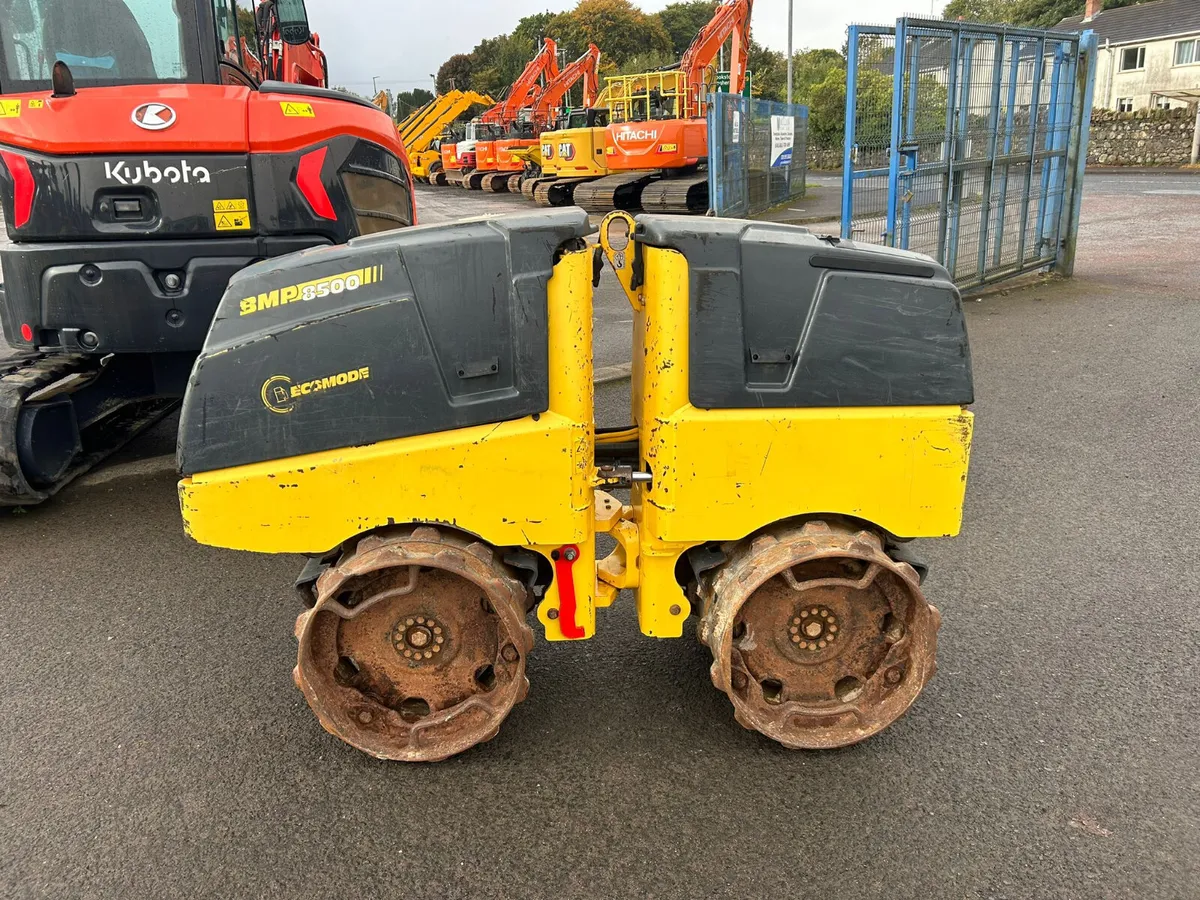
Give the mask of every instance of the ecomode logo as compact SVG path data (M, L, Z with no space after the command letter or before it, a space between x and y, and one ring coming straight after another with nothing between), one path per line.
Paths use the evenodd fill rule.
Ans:
M294 410L296 401L316 393L320 393L370 379L370 368L366 366L298 383L285 375L273 375L262 384L261 397L264 406L272 412L279 414L288 414Z

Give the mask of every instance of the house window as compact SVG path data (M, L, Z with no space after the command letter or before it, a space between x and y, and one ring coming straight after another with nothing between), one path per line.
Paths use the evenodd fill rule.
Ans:
M1133 112L1133 97L1117 98L1117 112Z
M1120 71L1130 71L1143 69L1145 65L1145 46L1126 48L1122 50L1120 64Z
M1192 40L1178 41L1175 44L1174 55L1174 65L1185 65L1194 63L1200 61L1200 57L1197 38Z

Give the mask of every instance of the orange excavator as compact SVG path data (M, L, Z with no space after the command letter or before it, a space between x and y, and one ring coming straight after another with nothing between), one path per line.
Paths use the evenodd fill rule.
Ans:
M513 153L536 146L542 132L553 127L571 90L578 82L583 81L583 106L591 106L598 93L598 69L601 53L595 44L589 43L587 51L576 60L564 68L540 90L529 112L528 120L531 125L532 135L523 133L518 137L508 137L494 142L494 150L488 149L488 159L494 159L494 170L485 175L481 183L482 189L496 192L520 190L520 183L526 167L526 159Z
M412 184L405 150L392 119L365 100L323 87L328 71L300 0L193 0L0 0L0 208L8 241L0 244L0 507L36 505L177 406L229 279L253 263L414 223ZM314 296L378 290L377 272L347 272L335 257L309 285L279 285L246 300L241 314L270 317L280 305Z
M707 95L715 88L715 62L724 43L732 38L729 58L730 92L741 92L746 78L752 0L724 0L687 49L676 69L616 77L609 80L610 123L605 136L605 157L610 175L575 187L574 202L590 211L601 212L616 208L642 208L659 212L705 213L708 207L707 174L702 170L707 164Z
M456 150L457 163L463 172L462 187L473 190L480 190L485 175L496 171L495 141L512 138L534 137L530 110L544 85L558 77L557 44L547 37L538 52L510 87L504 99L483 113L478 120L468 124L466 139L458 144Z
M261 42L262 73L259 79L325 88L329 87L327 58L321 49L319 35L292 23L308 22L303 0L260 0L255 11L258 36ZM216 7L219 11L225 5L218 2Z

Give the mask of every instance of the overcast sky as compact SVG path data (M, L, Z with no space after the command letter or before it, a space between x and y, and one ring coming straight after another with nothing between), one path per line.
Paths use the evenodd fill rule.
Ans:
M452 0L418 3L413 0L306 0L310 19L328 56L332 83L366 95L372 94L372 76L379 76L379 87L399 91L416 87L433 88L431 75L452 53L469 52L479 40L510 31L522 16L547 10L562 11L575 7L575 0ZM930 0L794 0L794 48L842 47L848 23L891 24L901 14L929 14ZM768 47L785 52L787 43L787 0L756 0L752 21L753 38ZM633 0L634 4L651 13L660 9L670 0ZM945 0L931 0L940 14Z

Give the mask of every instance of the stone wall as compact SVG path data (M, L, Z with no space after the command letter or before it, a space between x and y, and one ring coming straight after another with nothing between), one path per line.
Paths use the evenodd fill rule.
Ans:
M1087 164L1095 166L1181 166L1189 163L1195 125L1195 106L1168 110L1148 109L1127 113L1098 109L1092 113ZM816 147L810 145L806 151L809 171L840 171L844 154L840 147Z
M1087 160L1089 165L1112 166L1181 166L1189 163L1195 123L1195 107L1166 110L1145 109L1127 113L1119 113L1109 110L1093 110Z
M808 169L820 171L840 171L843 163L843 151L841 147L820 147L808 146L806 152Z

